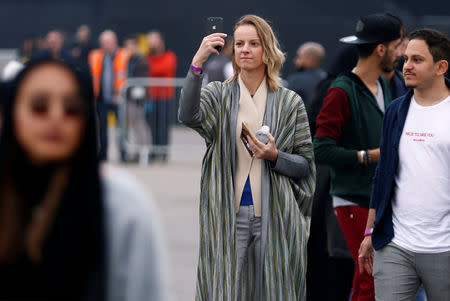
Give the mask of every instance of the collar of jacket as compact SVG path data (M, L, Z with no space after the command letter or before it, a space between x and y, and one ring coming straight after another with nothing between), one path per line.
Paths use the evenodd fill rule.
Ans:
M341 74L348 77L353 81L363 88L363 90L364 90L375 99L375 97L371 91L370 91L366 85L361 79L360 77L353 72L352 71L348 71ZM384 75L381 74L378 80L385 81L387 84L387 80ZM383 92L384 94L384 91Z

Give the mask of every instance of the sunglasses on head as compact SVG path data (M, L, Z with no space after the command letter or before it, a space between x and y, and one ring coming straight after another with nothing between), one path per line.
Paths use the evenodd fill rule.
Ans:
M64 101L63 105L62 105L65 117L74 117L78 118L82 117L86 114L86 110L85 106L82 101L73 99L69 99ZM39 97L32 100L30 106L31 110L34 114L42 117L47 116L50 110L51 105L52 105L48 99Z

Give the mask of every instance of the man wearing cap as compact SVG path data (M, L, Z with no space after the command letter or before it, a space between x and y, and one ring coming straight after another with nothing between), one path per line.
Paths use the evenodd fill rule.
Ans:
M355 262L352 301L375 300L373 277L365 273L359 274L358 257L358 249L364 237L367 218L373 177L379 156L379 146L384 112L391 100L390 90L386 80L382 73L393 70L400 54L397 50L401 42L401 24L398 18L388 14L374 14L363 17L357 22L355 35L343 38L339 41L356 45L359 57L356 67L352 71L337 77L328 90L321 110L316 121L317 128L314 140L316 163L330 165L331 184L330 191L337 218L351 254Z

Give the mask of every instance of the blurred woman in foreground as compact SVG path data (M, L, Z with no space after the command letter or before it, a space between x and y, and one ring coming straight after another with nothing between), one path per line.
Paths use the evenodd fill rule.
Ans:
M99 169L97 149L97 130L91 79L88 74L67 63L50 59L42 59L28 64L8 85L3 102L3 114L0 141L0 267L1 299L16 300L165 300L165 290L157 275L162 268L160 264L160 242L151 203L134 183L125 177L118 180L117 172Z

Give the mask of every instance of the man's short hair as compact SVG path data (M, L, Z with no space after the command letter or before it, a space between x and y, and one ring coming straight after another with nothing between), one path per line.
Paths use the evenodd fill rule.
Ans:
M124 41L133 40L137 42L139 39L139 35L137 34L131 34L127 35L124 39Z
M382 43L366 44L359 44L355 45L357 49L358 54L360 58L368 58L373 52L378 45L381 44L385 45L387 47L390 42L386 42Z
M316 42L305 42L299 47L304 49L306 55L308 55L313 59L316 66L320 66L325 56L325 51L324 47L320 44Z
M450 63L449 59L450 55L450 41L448 37L443 33L439 31L428 28L423 29L419 29L414 31L409 34L409 39L411 40L415 39L422 40L427 44L430 52L433 58L433 62L437 62L441 60L445 60Z

